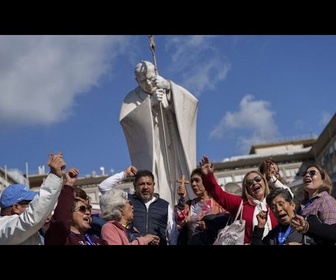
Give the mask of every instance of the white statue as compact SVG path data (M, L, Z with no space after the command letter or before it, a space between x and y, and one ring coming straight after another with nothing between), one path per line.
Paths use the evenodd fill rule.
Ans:
M177 185L176 180L180 179L184 174L188 179L193 169L196 167L196 126L198 106L198 100L190 93L182 87L157 75L155 67L151 62L143 61L136 65L135 70L136 81L138 82L139 86L130 92L125 98L122 105L120 115L120 122L126 138L132 164L138 169L148 169L155 175L155 191L160 194L160 197L168 201L173 207L177 202ZM191 189L188 188L188 197L191 199L195 197Z

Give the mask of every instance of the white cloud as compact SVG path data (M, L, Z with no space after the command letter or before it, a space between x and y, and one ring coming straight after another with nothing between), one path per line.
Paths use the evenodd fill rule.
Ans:
M237 147L240 147L242 152L246 152L252 144L257 142L260 143L278 137L278 128L273 118L275 114L271 109L269 102L261 100L254 100L253 95L246 95L241 101L239 105L239 111L235 112L227 112L216 127L210 132L210 137L220 139L224 138L228 130L232 132L236 131L243 132L243 136L240 137L237 142Z
M207 35L188 36L180 35L171 38L166 44L166 48L169 49L172 54L172 63L169 68L172 73L181 73L181 81L180 83L197 97L198 97L206 90L214 89L219 82L225 79L227 74L231 67L231 65L227 60L224 54L217 49L214 48L212 42L220 37L219 36Z
M110 60L120 53L124 52L123 45L127 46L128 38L124 36L72 35L51 36L47 35L29 36L14 35L16 36L0 36L0 56L2 61L0 65L0 119L9 126L32 124L48 124L64 120L67 116L70 108L73 104L76 97L87 92L93 87L99 85L99 79L109 71Z

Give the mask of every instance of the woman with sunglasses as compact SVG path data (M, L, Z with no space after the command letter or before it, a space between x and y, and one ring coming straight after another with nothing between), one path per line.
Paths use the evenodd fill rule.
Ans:
M296 228L299 231L303 232L304 234L308 232L309 228L309 224L306 220L311 216L316 216L319 222L331 225L332 224L336 224L336 202L335 198L331 195L333 187L333 185L329 175L322 167L316 164L308 166L303 174L304 197L301 204L301 208L298 212L298 215L292 221L292 226ZM309 241L313 242L320 243L316 235L314 239ZM307 219L301 218L303 217Z
M91 206L88 199L84 199L74 195L77 193L74 188L75 183L79 174L79 170L75 168L70 168L65 174L65 184L58 199L58 203L50 222L49 227L45 235L45 245L108 245L106 241L88 233L87 232L92 221L91 214Z
M215 200L235 218L242 200L243 202L243 206L242 219L246 221L245 228L244 244L250 244L254 227L258 224L257 215L259 212L264 211L267 215L267 219L264 230L263 236L266 236L271 229L277 225L277 221L273 214L270 210L266 203L266 197L270 192L268 184L264 176L257 170L248 172L244 177L242 184L242 195L240 196L226 192L222 188L217 182L214 176L214 164L209 162L209 158L203 155L201 162L203 183L206 189Z

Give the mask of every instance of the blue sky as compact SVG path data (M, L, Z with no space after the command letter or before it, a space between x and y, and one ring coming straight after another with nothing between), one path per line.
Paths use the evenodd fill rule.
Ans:
M62 151L67 164L79 168L81 177L94 173L100 174L103 166L106 174L123 170L131 164L125 139L119 121L120 106L125 95L137 86L134 76L134 66L142 60L153 61L147 35L91 35L13 36L1 35L0 40L0 167L10 169L18 168L25 173L27 162L29 175L38 173L38 166L45 165L48 159L48 153ZM207 154L213 162L218 162L228 157L249 154L251 144L263 141L318 136L335 112L336 98L336 35L191 35L154 35L156 55L159 74L188 89L199 101L197 124L197 159Z

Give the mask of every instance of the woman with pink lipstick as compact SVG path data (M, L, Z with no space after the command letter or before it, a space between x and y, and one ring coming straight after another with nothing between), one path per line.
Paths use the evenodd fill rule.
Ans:
M201 162L203 176L202 177L204 186L208 192L216 201L234 217L235 217L242 201L243 201L243 206L242 219L246 221L244 244L250 244L252 237L253 228L258 224L257 218L257 214L262 211L267 212L267 220L264 231L263 236L266 236L271 229L277 225L277 221L272 212L271 212L266 204L266 197L270 192L269 187L265 178L259 171L249 171L244 177L242 184L242 195L240 196L226 192L221 187L217 182L214 176L214 164L209 162L209 158L203 155Z

